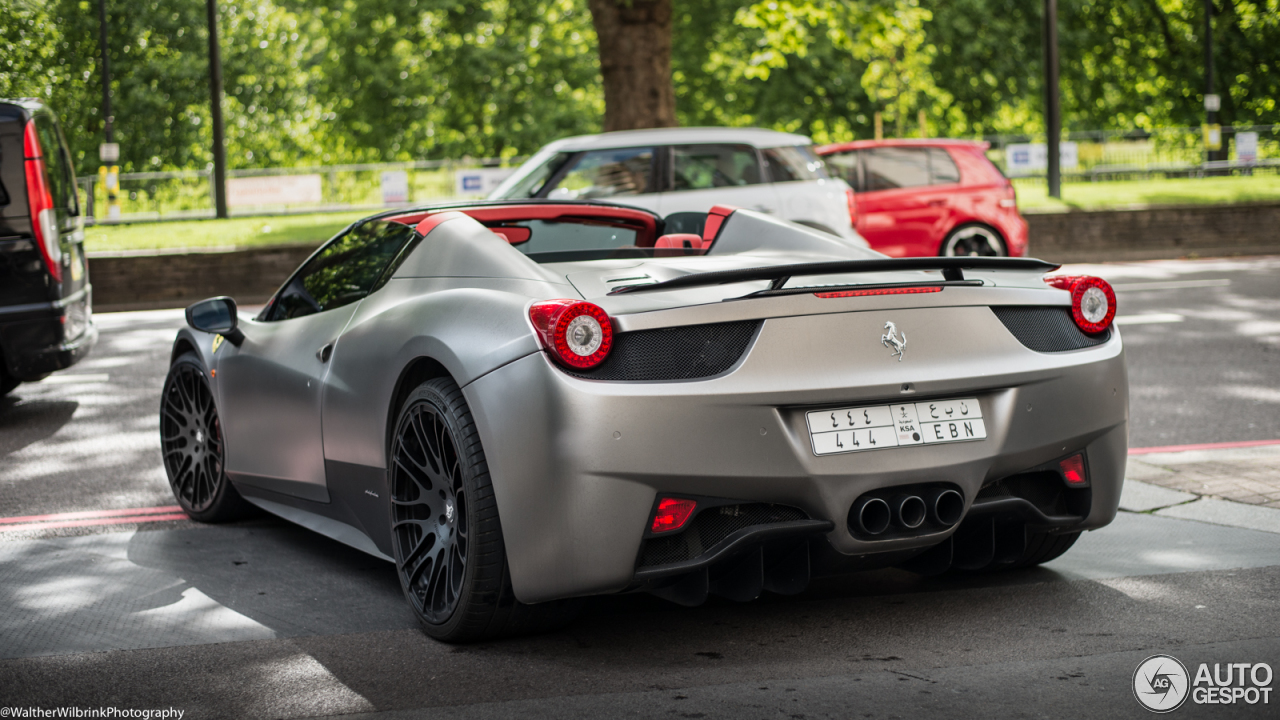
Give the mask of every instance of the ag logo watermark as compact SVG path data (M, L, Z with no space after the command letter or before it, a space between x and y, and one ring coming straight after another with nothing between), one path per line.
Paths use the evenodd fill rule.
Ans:
M1133 691L1140 704L1149 710L1158 713L1166 713L1175 710L1187 700L1190 677L1184 665L1174 657L1166 655L1154 655L1141 662L1133 676Z
M1167 713L1178 709L1189 699L1196 705L1231 704L1256 705L1269 704L1273 674L1271 666L1266 663L1214 663L1211 671L1208 663L1200 663L1193 678L1179 660L1169 655L1154 655L1141 662L1133 674L1132 686L1135 697L1142 706L1155 713Z

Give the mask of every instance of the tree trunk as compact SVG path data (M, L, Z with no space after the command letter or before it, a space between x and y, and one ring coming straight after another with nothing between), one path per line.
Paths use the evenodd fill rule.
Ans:
M588 0L598 39L600 63L605 97L604 131L609 131L677 126L671 66L672 34L672 0Z

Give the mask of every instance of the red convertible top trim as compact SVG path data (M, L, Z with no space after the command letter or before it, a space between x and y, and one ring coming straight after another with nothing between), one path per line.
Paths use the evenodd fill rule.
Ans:
M419 234L425 237L433 229L444 222L466 216L462 212L448 211L425 216L417 225L415 229Z
M597 205L547 204L514 204L510 205L466 207L438 211L416 212L404 215L388 217L387 220L408 225L417 224L419 233L425 234L422 224L431 219L445 215L453 216L463 213L484 224L532 220L553 220L561 218L595 218L643 225L649 237L656 237L656 221L653 215L645 211L616 207L605 207ZM426 228L428 232L434 224ZM441 218L435 224L445 220Z

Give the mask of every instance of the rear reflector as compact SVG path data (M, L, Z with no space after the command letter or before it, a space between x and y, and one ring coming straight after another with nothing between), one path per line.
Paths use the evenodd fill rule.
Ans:
M939 286L930 286L928 287L908 287L886 288L841 291L821 292L813 293L817 298L839 298L884 295L897 295L916 294L940 292L943 288Z
M654 516L651 527L652 533L660 533L672 531L682 528L691 516L696 508L697 503L693 500L676 498L663 498L659 501L657 511Z
M1085 467L1083 454L1076 454L1059 462L1060 469L1067 484L1074 487L1082 487L1087 485L1087 477L1085 471Z

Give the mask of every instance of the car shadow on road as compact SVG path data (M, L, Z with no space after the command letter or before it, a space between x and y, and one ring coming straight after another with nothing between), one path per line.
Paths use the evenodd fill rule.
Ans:
M0 398L0 458L15 453L28 446L50 437L69 422L79 406L79 402L66 400L24 400L20 387L12 393Z

